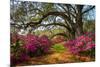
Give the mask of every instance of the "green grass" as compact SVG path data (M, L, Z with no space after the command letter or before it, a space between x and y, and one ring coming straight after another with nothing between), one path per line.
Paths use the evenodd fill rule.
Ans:
M58 52L63 52L67 49L62 45L64 44L62 44L58 43L60 44L56 44L52 46L52 47L54 51L60 53Z

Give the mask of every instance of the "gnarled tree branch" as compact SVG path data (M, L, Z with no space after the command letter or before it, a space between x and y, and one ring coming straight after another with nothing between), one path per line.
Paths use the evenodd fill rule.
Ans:
M50 12L44 15L43 16L38 22L31 22L27 23L27 24L26 28L27 27L31 25L33 26L36 25L40 24L45 18L51 15L56 16L61 16L65 19L68 19L66 20L71 21L71 19L63 12ZM70 21L70 23L71 23L71 22Z

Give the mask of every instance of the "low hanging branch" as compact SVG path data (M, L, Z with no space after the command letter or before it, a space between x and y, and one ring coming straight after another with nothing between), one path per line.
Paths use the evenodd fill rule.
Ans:
M52 36L51 36L50 40L51 39L56 36L61 35L59 36L63 36L67 38L69 38L67 37L69 36L64 33L58 33L56 34Z
M71 30L72 29L68 26L62 23L55 23L45 24L41 24L42 21L47 17L51 15L56 16L61 16L63 19L68 21L69 22L71 23L70 24L74 25L70 22L71 20L70 17L69 17L64 13L66 12L50 12L44 15L43 16L38 22L30 22L24 25L25 29L30 26L30 27L34 27L45 26L46 27L52 25L56 25L61 26L65 28L70 32ZM16 25L15 23L14 25ZM67 24L67 23L66 22L66 24Z
M38 22L31 22L27 23L27 26L26 27L30 26L34 26L40 24L41 24L42 21L47 17L51 15L56 16L62 16L63 18L68 20L69 22L70 20L70 18L64 13L66 12L50 12L44 15L43 16Z

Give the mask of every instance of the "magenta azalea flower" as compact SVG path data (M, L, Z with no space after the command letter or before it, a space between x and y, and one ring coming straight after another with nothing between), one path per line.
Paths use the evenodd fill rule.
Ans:
M85 33L87 34L77 37L76 39L67 41L64 46L69 49L72 53L77 54L82 51L92 50L90 49L95 48L95 34L93 33Z

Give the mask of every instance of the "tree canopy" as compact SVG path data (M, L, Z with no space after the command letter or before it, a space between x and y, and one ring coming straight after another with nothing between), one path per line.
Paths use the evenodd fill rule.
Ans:
M11 5L10 3L11 7L10 6L11 10L11 14L10 12L11 18L11 26L15 27L15 28L27 30L29 27L31 31L37 29L49 29L58 28L60 27L73 36L71 37L74 38L77 36L82 35L84 31L83 30L83 23L86 21L91 20L95 20L95 6L93 5L84 5L68 4L52 3L37 2L23 1L25 2L21 1L22 2L18 1L17 1L11 0Z

